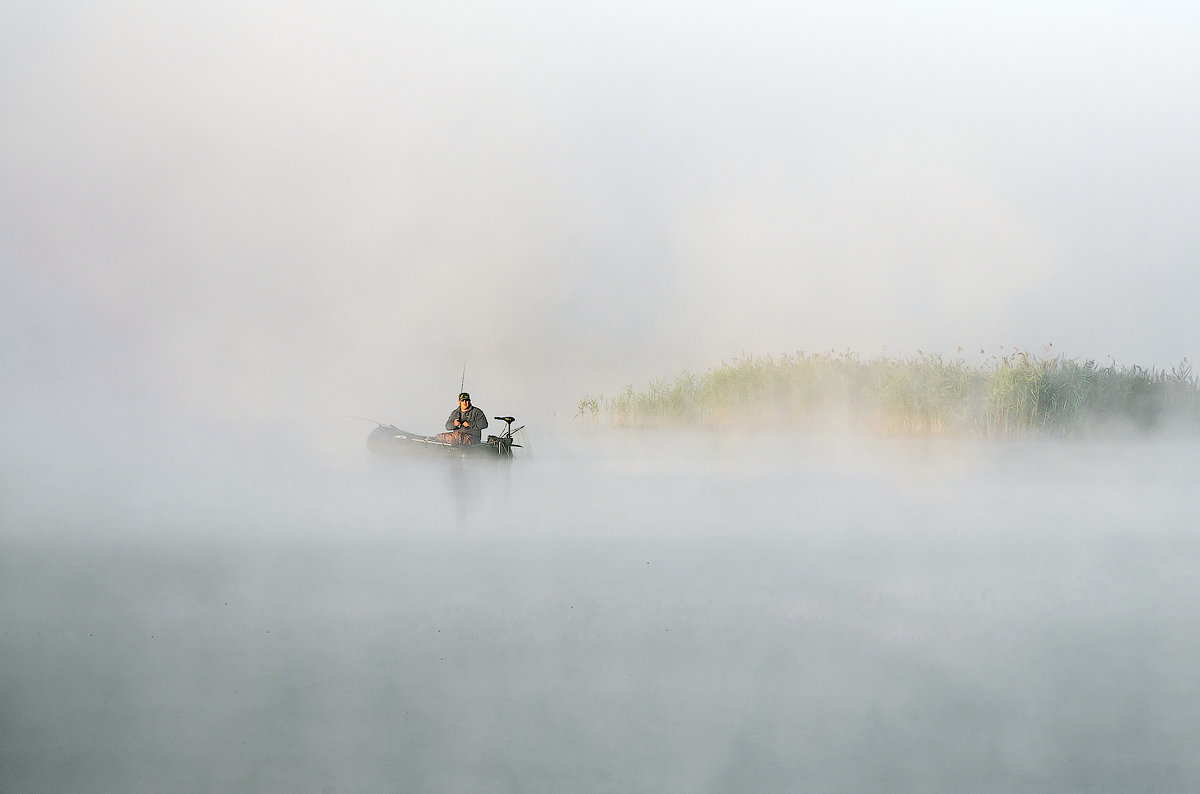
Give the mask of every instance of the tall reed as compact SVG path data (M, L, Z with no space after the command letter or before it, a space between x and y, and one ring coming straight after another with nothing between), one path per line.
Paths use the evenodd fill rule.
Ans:
M641 392L628 385L617 397L586 396L579 401L580 419L630 426L685 424L768 428L839 424L887 434L959 434L994 437L1038 434L1070 435L1106 428L1154 429L1167 426L1200 430L1200 386L1187 361L1169 371L1031 355L1020 350L993 356L980 366L921 352L909 357L864 359L854 352L800 353L775 358L750 356L724 362L701 375L684 371L673 380L655 379Z

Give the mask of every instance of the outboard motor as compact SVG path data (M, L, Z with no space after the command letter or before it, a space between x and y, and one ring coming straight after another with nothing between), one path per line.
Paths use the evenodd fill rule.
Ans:
M519 448L522 446L514 443L513 434L523 429L523 425L514 431L511 427L516 418L509 416L506 417L498 416L493 418L506 423L506 428L499 436L489 435L486 442L494 448L498 456L503 457L513 457L512 449L515 447Z

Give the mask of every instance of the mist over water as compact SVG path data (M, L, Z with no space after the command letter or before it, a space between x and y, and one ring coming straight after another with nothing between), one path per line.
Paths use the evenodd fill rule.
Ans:
M993 352L1000 346L1166 368L1195 353L1195 185L1199 183L1196 27L1197 11L1172 3L1104 7L861 3L842 9L757 2L739 10L664 3L565 9L538 0L503 9L301 5L283 13L263 2L180 4L165 9L125 0L104 10L73 2L4 10L0 70L0 317L3 399L22 424L48 415L101 423L149 412L210 420L316 422L353 412L395 422L437 415L458 386L463 362L483 404L531 418L570 417L580 393L606 393L739 355L815 350Z
M379 460L359 448L336 459L263 448L144 467L78 468L72 488L27 471L3 500L4 698L4 790L558 791L1185 790L1198 782L1195 618L1200 549L1195 536L1197 458L1193 444L867 440L814 435L758 440L712 434L579 430L540 438L534 457L508 462Z
M576 401L743 356L826 350L983 356L1016 349L1163 369L1195 356L1200 112L1197 9L1160 1L1127 6L1065 3L609 4L577 8L534 0L489 8L461 5L76 2L0 6L0 791L761 791L1196 790L1197 754L1196 444L1162 436L1069 442L873 440L830 434L623 432L578 426ZM370 419L433 433L463 387L486 412L528 424L535 456L505 466L378 461L363 450Z

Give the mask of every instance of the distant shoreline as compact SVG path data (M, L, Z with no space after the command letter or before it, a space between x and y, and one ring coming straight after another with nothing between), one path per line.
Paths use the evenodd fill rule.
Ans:
M630 386L614 397L586 395L579 400L577 417L586 422L623 426L697 424L768 431L773 427L836 426L885 435L954 435L994 437L1021 435L1073 436L1125 432L1153 433L1200 430L1200 385L1186 360L1170 371L1055 357L1041 357L1015 350L977 365L919 352L916 356L863 358L855 353L798 353L780 356L749 356L722 363L700 375L684 371L671 380L656 378L641 392Z

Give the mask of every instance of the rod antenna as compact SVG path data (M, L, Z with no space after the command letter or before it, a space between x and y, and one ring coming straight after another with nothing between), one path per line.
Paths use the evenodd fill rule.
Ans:
M460 393L464 392L465 386L465 373L467 364L464 360L463 374L462 372L462 379L460 383Z

